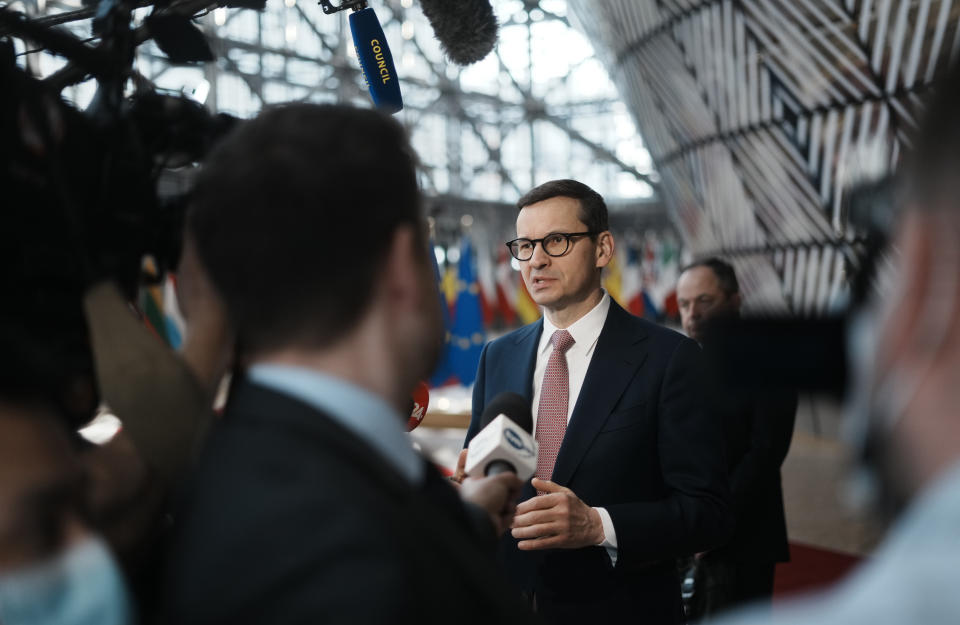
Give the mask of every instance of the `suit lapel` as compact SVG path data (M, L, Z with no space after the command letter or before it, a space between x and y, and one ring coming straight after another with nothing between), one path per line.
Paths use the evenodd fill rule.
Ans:
M532 324L517 334L514 340L517 346L517 357L514 361L505 363L502 369L501 383L492 388L515 392L532 401L533 393L533 378L536 366L537 350L543 329L543 322L542 318L537 322Z
M542 316L539 321L528 326L519 332L514 339L516 346L516 358L512 361L503 364L498 385L494 387L502 390L515 392L528 399L532 405L533 392L533 381L536 365L538 348L543 330L543 321ZM522 490L519 500L524 501L534 496L536 492L528 480ZM537 410L532 406L532 410Z
M647 336L638 323L633 323L634 319L612 300L607 318L601 332L559 452L553 474L553 481L562 485L568 484L581 460L606 421L623 392L647 357L647 349L643 342Z

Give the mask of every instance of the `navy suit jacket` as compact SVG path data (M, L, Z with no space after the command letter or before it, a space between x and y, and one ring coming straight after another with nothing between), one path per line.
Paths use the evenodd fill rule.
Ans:
M537 608L547 621L575 623L585 617L597 622L627 618L638 622L669 623L682 619L675 558L721 545L733 534L721 423L704 409L699 345L675 332L640 319L612 303L579 394L554 468L553 481L569 488L588 505L607 508L615 527L619 555L614 567L604 548L598 546L574 550L519 551L509 533L501 543L501 557L513 582L535 598ZM542 320L486 344L481 356L473 397L473 412L467 442L477 433L484 406L500 392L511 391L532 399L537 350L543 327ZM528 483L520 500L534 496L534 490Z
M495 538L486 519L489 544L452 487L432 466L427 466L425 484L413 486L363 440L314 407L285 394L240 379L232 392L226 414L216 425L182 498L170 544L166 580L165 622L187 625L323 623L327 624L438 623L528 623L535 620L514 589L503 583L492 554Z

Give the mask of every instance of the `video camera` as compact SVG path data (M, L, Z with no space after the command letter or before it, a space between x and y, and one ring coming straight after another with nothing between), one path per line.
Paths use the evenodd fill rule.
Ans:
M156 6L145 22L152 30L134 27L130 11L140 4L102 0L93 14L98 45L91 45L41 19L31 19L6 7L0 7L0 184L4 197L0 210L5 239L0 248L0 288L5 306L0 307L0 377L3 396L23 394L52 397L78 422L89 418L97 404L90 344L82 304L83 293L95 282L112 281L131 302L147 279L141 270L144 257L154 258L157 277L176 267L179 258L185 201L182 196L161 197L157 184L165 171L201 161L218 138L228 132L236 120L228 115L215 115L187 96L160 92L133 70L133 51L147 38L170 39L170 25L159 18L183 19L186 28L196 28L170 7L184 5ZM67 67L41 80L18 65L13 41L17 38L66 57ZM82 112L60 97L63 88L93 75L98 88L92 103ZM161 44L181 56L185 51Z
M778 388L820 393L840 398L844 396L850 383L848 345L851 325L870 300L875 284L879 262L887 248L896 220L899 204L899 181L896 175L889 174L853 186L845 193L842 210L849 226L846 235L828 243L843 254L846 282L846 299L823 316L790 315L719 318L710 323L704 351L709 371L723 388L745 391L769 390Z

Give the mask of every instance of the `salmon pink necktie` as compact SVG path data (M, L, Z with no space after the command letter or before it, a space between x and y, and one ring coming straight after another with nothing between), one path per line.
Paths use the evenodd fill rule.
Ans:
M545 480L551 480L556 459L563 440L567 424L569 393L569 377L565 353L575 342L568 330L556 330L550 340L553 345L553 351L549 357L541 388L539 402L535 437L539 447L537 460L536 477Z

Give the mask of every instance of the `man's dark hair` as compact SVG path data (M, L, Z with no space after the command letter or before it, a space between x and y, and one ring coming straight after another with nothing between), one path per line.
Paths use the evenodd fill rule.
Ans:
M377 111L338 105L295 104L271 108L237 128L209 155L193 189L187 227L201 261L224 302L242 353L251 354L296 344L314 347L327 347L354 327L368 307L376 278L395 232L402 224L413 226L417 240L426 250L415 168L416 158L405 132L398 122Z
M532 204L556 197L567 197L578 200L580 204L579 218L587 227L589 231L599 233L609 229L607 208L602 196L587 185L571 179L562 179L546 182L536 187L525 194L517 201L517 208L521 209Z
M717 278L720 289L728 297L739 293L739 283L733 266L727 262L717 257L710 257L697 260L682 268L681 275L687 271L699 267L705 267L711 269Z

